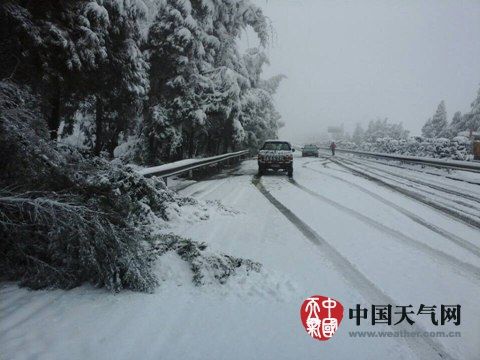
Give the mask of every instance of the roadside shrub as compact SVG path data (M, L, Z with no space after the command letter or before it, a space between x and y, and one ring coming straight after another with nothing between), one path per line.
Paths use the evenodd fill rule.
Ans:
M173 235L155 235L169 219L170 214L180 212L184 205L199 205L195 199L180 196L167 188L161 180L143 177L128 166L113 163L68 145L50 141L45 121L41 118L36 99L29 91L14 84L0 81L0 205L0 278L17 281L33 289L50 288L72 288L86 282L115 291L126 289L151 292L158 283L152 268L153 262L167 251L175 251L181 258L189 263L193 273L193 282L199 286L211 279L222 284L239 269L259 271L260 265L249 260L205 252L205 245Z
M166 189L160 181L144 178L129 168L121 165L112 165L105 160L49 140L45 122L41 117L35 97L26 89L21 89L13 83L0 82L0 150L2 154L0 165L0 267L3 279L20 280L23 285L35 288L53 287L70 288L86 281L116 291L126 288L134 290L149 291L157 284L145 252L149 250L147 230L143 227L148 221L167 219L166 209L169 203L176 200L174 193Z
M1 194L0 199L0 252L2 256L0 267L2 274L9 279L20 280L21 284L35 289L56 287L70 289L87 281L115 292L125 288L142 291L151 291L158 282L151 273L147 255L147 247L141 246L141 242L146 240L140 233L126 227L116 218L108 214L99 212L51 193L27 193L20 195Z
M37 99L26 89L21 89L13 83L0 81L0 186L4 187L13 184L27 188L44 189L60 189L69 187L71 184L65 171L66 159L49 140L49 136L45 120L41 116Z
M452 139L440 138L426 138L418 136L405 139L398 140L390 138L378 138L374 143L364 142L359 145L352 142L344 141L338 141L337 145L339 149L359 150L364 151L411 156L439 158L446 158L456 160L469 160L473 159L471 148L471 142L468 138L457 136ZM323 145L328 147L328 144Z

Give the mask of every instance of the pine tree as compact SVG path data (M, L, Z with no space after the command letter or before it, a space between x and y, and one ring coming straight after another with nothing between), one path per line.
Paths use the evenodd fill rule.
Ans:
M436 138L440 136L446 129L448 124L447 119L447 115L443 99L438 106L436 111L433 117L429 119L422 129L422 133L425 137L432 138Z
M389 122L387 118L383 119L379 119L370 121L364 135L364 140L372 143L381 138L389 138L398 140L402 139L406 139L408 136L408 131L404 129L402 123L394 124Z
M39 2L10 1L0 4L0 41L1 47L0 58L2 65L0 71L1 77L29 85L35 93L40 95L42 105L41 109L47 120L52 139L56 139L60 121L70 108L76 108L79 101L88 95L87 89L81 85L89 82L85 80L87 74L97 67L106 55L102 34L108 23L108 15L94 2L83 0L77 2L46 0Z
M278 113L272 112L273 102L271 97L281 79L277 77L267 81L260 79L262 66L267 60L265 55L260 49L251 49L244 56L238 52L237 39L241 30L250 25L257 33L262 44L266 43L268 37L265 17L259 9L246 0L222 2L167 0L161 7L149 31L147 46L150 64L150 91L143 134L151 160L160 158L169 160L186 156L193 156L196 152L211 153L225 152L247 142L253 131L261 131L262 126L254 126L247 131L243 126L247 118L244 106L257 106L261 103L265 108L263 113L268 119L260 119L259 113L252 110L251 114L256 113L255 121L266 122L275 134L278 127ZM254 88L258 94L257 105L243 99L250 96Z
M427 138L431 138L433 137L432 118L429 118L425 123L421 131L422 131L422 135Z
M449 125L444 129L440 135L441 137L450 138L450 139L456 136L458 132L462 131L462 127L464 126L464 119L462 116L461 112L457 111L454 115Z
M476 99L472 102L470 111L466 116L466 121L467 129L464 130L480 131L480 88L477 93L477 95Z
M142 108L142 103L147 94L149 85L147 77L148 65L141 50L142 42L140 31L140 21L144 20L146 8L141 1L126 2L122 4L115 0L104 1L104 9L108 12L109 23L105 40L105 47L107 55L105 59L94 74L96 78L91 83L91 90L95 98L91 105L91 112L95 114L95 153L99 154L102 150L107 150L113 157L113 151L118 144L118 138L120 133L128 131L135 125L133 121Z
M194 138L198 127L203 125L206 117L203 107L203 93L205 83L200 70L209 70L208 64L205 60L205 47L202 42L204 35L197 21L192 15L192 7L189 1L175 0L167 0L159 10L155 20L149 31L147 47L151 64L151 69L149 74L151 87L149 103L149 133L151 150L154 154L161 143L170 142L170 155L177 153L182 153L182 147L187 146L189 156L193 156L194 148ZM163 108L169 119L167 123L155 118L159 108Z
M145 21L147 8L142 0L91 0L67 1L45 0L40 3L12 0L0 4L0 56L2 77L30 86L39 97L44 117L48 123L52 139L57 139L57 130L62 122L62 135L67 136L79 125L84 134L86 145L97 154L105 150L112 155L120 139L132 134L140 136L139 151L149 153L138 157L145 161L172 160L201 153L213 154L228 151L240 146L255 146L267 136L274 137L281 123L273 101L273 95L283 76L276 76L267 80L261 78L263 66L269 61L263 51L268 39L267 20L260 9L248 0L217 1L205 0L166 0L149 6L157 10L156 19ZM248 27L254 28L260 41L260 47L240 54L237 43L242 31ZM140 32L144 27L147 31L148 39Z
M360 123L357 123L354 131L352 136L352 140L355 144L359 145L363 142L364 138L365 131L364 130Z
M462 115L460 111L456 111L454 115L450 124L450 127L453 129L458 130L462 123Z

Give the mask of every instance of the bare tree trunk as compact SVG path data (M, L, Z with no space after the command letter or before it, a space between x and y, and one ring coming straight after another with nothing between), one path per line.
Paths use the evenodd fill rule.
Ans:
M49 128L50 136L51 140L57 140L58 135L58 131L60 123L60 85L57 80L56 87L57 87L54 96L50 99L51 111L51 115L47 120L47 124Z
M114 131L111 138L108 143L107 148L110 158L112 158L113 160L114 155L114 151L115 149L118 145L118 141L119 135L122 130L120 127L117 127Z
M99 155L102 150L103 146L103 136L104 138L103 129L103 104L101 99L97 96L96 103L96 116L95 120L96 130L96 135L94 151L95 155Z
M233 130L234 132L233 123L233 119L231 115L227 120L226 118L226 124L225 124L223 137L224 143L224 151L225 153L229 151L230 151L232 142L233 140Z
M188 136L188 158L192 158L194 155L194 131L192 128Z

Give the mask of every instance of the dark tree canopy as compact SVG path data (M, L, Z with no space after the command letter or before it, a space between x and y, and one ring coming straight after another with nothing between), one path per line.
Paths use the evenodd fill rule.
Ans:
M249 50L244 56L237 48L237 41L242 31L249 27L257 33L261 47L265 46L269 36L267 20L260 9L246 0L227 1L179 0L168 0L152 7L152 2L111 0L99 1L82 0L76 1L47 0L39 2L14 0L3 2L0 6L1 31L0 36L1 61L0 78L29 86L39 99L53 141L60 136L68 136L76 127L84 134L84 145L97 154L105 151L112 156L117 145L129 137L136 138L135 156L138 161L151 163L206 154L214 154L246 146L256 147L264 138L275 136L279 125L279 116L275 109L272 96L282 77L266 81L261 78L262 66L268 61L261 48Z

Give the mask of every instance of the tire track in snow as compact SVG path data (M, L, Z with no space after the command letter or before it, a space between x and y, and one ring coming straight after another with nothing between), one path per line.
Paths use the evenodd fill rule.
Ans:
M475 192L476 196L471 195L458 190L460 188L456 187L454 189L451 187L445 187L445 185L435 181L436 184L427 182L423 180L417 179L396 173L382 168L374 165L383 165L377 162L372 163L363 159L361 159L358 163L367 167L369 167L378 171L384 172L393 176L400 178L432 188L439 191L444 192L461 197L465 198L474 202L480 203L480 198L477 196L480 196L477 192ZM357 161L351 161L355 163ZM407 168L401 168L404 170Z
M425 187L433 189L437 191L447 193L473 202L480 203L480 199L476 197L438 186L434 185L430 185L424 182L416 180L377 168L366 164L348 160L343 158L342 160L352 165L356 166L369 173L395 182L402 185L410 187L418 191L438 197L451 202L454 202L464 207L475 210L478 212L479 210L477 206L467 203L459 199L451 198L444 196L444 195L429 191L422 187ZM459 209L458 210L470 215L475 217L475 215L465 210ZM382 175L382 173L388 174L389 176ZM415 186L415 184L418 184L422 186ZM404 180L402 182L398 179ZM374 171L370 170L374 168Z
M338 176L320 171L307 166L304 164L304 168L335 179L343 182L362 191L375 199L389 206L408 217L415 222L436 233L460 247L479 257L480 257L480 247L477 246L468 241L463 239L452 233L424 220L424 219L406 209L405 209L394 203L363 187L355 183Z
M393 237L394 239L402 244L406 244L417 250L419 250L425 253L435 259L439 259L452 266L456 269L462 270L465 273L480 278L480 268L462 261L455 257L445 253L426 244L410 237L396 230L386 226L379 222L352 209L338 203L322 195L317 193L298 183L294 180L290 178L289 182L301 190L323 201L341 211Z
M191 196L189 197L200 198L200 199L204 198L215 191L219 188L224 185L228 182L228 178L224 178L213 182L214 181L210 180L210 179L204 182L201 187L188 196Z
M2 333L8 335L10 331L19 326L28 322L35 321L35 319L44 315L44 310L51 308L53 304L63 297L65 293L63 294L57 294L37 299L34 301L27 304L10 312L6 316L2 317L5 324L10 323L10 325L5 327L0 328ZM27 298L27 295L23 296ZM16 303L15 306L19 306ZM14 319L10 319L13 317Z
M190 183L182 185L176 188L172 188L174 191L179 192L183 191L193 185L197 185L201 183L206 181L217 180L225 179L229 177L236 176L245 175L243 174L237 174L237 172L240 168L239 164L233 167L223 171L219 174L217 174L193 181ZM199 194L205 191L206 187L204 186L188 196L194 196Z
M352 172L344 169L337 169L331 168L328 166L327 165L332 163L332 162L329 155L329 157L324 157L322 158L328 161L319 162L321 161L318 160L314 161L316 160L309 161L302 164L302 167L305 168L312 170L312 169L306 166L307 165L313 163L319 163L325 168L335 171L345 173L352 174Z
M347 259L309 226L299 218L272 195L263 185L259 177L253 177L252 183L269 202L287 218L304 236L321 250L332 265L353 287L355 287L366 300L372 303L379 303L396 305L395 301L387 295L372 282L362 273ZM454 359L441 344L428 337L413 337L404 343L411 348L421 359L431 358L434 353L438 359ZM403 322L395 326L397 330L426 332L424 328L416 323L407 326Z
M435 176L448 178L448 179L460 182L464 182L475 185L480 185L480 183L466 179L458 178L448 175L440 174L428 171L429 170L422 169L422 170L390 163L388 162L378 161L378 159L368 158L362 157L361 159L364 161L373 163L392 167L399 168L403 170L407 169L410 171L418 172L422 174L426 174Z
M424 196L406 189L393 185L367 173L337 160L331 160L331 161L351 171L355 175L362 177L381 185L392 190L400 193L408 197L425 204L449 216L454 219L474 228L480 229L480 221L453 210L437 202L429 200Z

